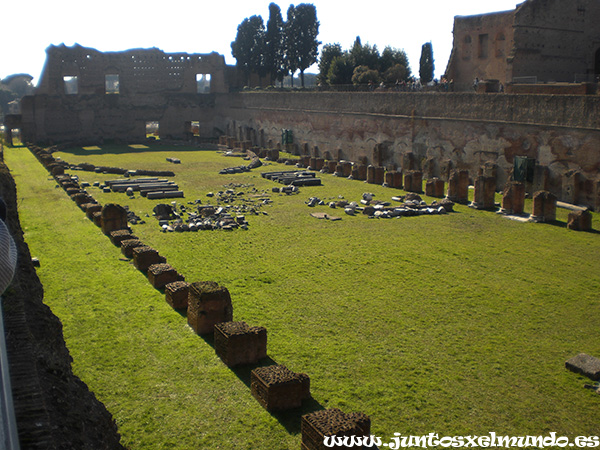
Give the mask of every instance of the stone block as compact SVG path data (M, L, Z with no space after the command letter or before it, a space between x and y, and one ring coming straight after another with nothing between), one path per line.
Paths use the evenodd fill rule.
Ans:
M188 299L187 318L188 323L197 334L208 334L213 333L215 324L222 322L233 321L233 309L229 292L225 287L219 286L216 282L208 281L203 282L195 282L189 285Z
M404 189L408 192L418 193L422 193L423 191L422 172L413 170L405 172L404 179Z
M159 255L158 251L148 246L138 246L132 249L133 265L139 270L144 272L148 270L150 266L156 264L165 263L164 259Z
M464 204L468 203L469 179L469 175L468 171L464 170L455 170L451 172L450 177L448 181L448 186L447 197L452 201L456 203L460 203Z
M556 211L557 197L549 191L537 191L533 197L533 210L531 220L537 222L551 222L556 220Z
M114 246L120 247L122 242L125 240L132 239L137 239L137 237L136 236L132 234L130 230L114 230L116 231L112 231L109 235L111 241Z
M351 176L352 174L353 165L352 162L348 161L341 161L340 164L342 168L342 176L346 178Z
M307 374L293 372L283 365L273 365L271 366L255 368L251 373L251 393L263 407L270 411L285 410L300 407L303 400L310 397L310 380Z
M600 380L600 359L586 354L585 353L581 353L565 361L565 367L569 370L586 376L595 381Z
M102 216L101 211L97 211L92 213L93 219L94 224L99 227L101 227L102 220Z
M392 170L385 172L385 182L388 187L396 189L402 189L403 186L402 173L401 171Z
M267 356L267 330L263 327L251 327L244 321L236 322L222 322L215 325L214 330L214 340L215 352L228 367L233 367L246 364L254 364Z
M319 171L323 169L325 164L325 160L322 158L315 158L315 165L314 170L315 170Z
M102 207L101 214L101 228L104 234L108 235L112 231L128 228L127 211L121 206L117 204L107 204Z
M93 203L94 201L93 197L88 194L84 192L80 192L71 196L71 199L81 208L84 204Z
M154 264L148 267L147 272L147 276L150 283L154 288L158 289L162 289L168 284L177 281L183 281L183 276L178 273L171 265L164 263L157 263L159 264Z
M444 190L445 188L445 184L443 180L435 177L426 181L425 195L437 198L441 198L445 196Z
M146 246L139 239L135 238L136 239L128 239L121 241L120 245L122 254L126 257L128 258L132 258L133 256L133 249L139 247Z
M360 413L345 413L336 408L318 411L308 414L302 416L301 423L301 448L304 450L325 450L324 438L327 436L363 436L368 437L371 433L371 420L366 414ZM364 448L362 446L354 448Z
M177 309L187 309L188 303L189 283L182 281L175 281L165 285L165 300L172 308Z
M490 210L495 209L495 200L496 178L482 175L475 180L474 199L471 205L474 208L479 209Z
M89 203L87 204L82 205L82 209L85 211L87 218L93 221L94 219L94 213L96 212L100 212L103 206L97 203Z
M337 165L338 165L337 161L333 160L329 160L326 165L327 167L328 173L336 173L337 169Z
M525 194L525 185L521 182L508 182L504 189L501 206L502 212L506 214L513 214L518 215L523 214L524 210Z
M359 164L355 167L357 172L355 177L353 174L354 179L362 181L366 181L367 177L367 167L369 167L365 164Z
M591 231L592 227L592 213L588 210L584 210L582 211L573 211L568 214L567 228L576 231Z

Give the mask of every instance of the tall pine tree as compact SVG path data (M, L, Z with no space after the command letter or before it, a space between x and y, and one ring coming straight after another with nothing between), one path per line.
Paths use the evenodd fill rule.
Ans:
M431 42L423 44L422 51L420 59L420 67L419 71L420 79L423 84L426 84L432 81L434 76L434 63L432 46Z

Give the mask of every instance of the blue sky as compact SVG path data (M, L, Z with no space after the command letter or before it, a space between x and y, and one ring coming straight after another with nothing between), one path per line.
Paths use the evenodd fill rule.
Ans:
M237 27L247 16L260 15L267 21L269 1L243 0L218 1L180 0L119 0L92 1L70 0L25 0L11 3L9 21L5 15L1 26L3 43L0 55L0 79L15 73L28 73L38 80L45 60L45 50L50 44L58 45L63 43L70 46L76 43L102 51L117 51L135 48L157 47L167 52L207 53L215 51L224 55L228 64L236 64L231 54L230 44L235 38ZM328 0L311 1L316 7L320 28L319 39L323 44L338 43L345 49L349 49L358 35L362 42L377 46L381 52L386 45L406 50L413 73L417 73L422 44L431 41L434 53L436 78L444 73L451 50L453 19L455 15L469 15L514 9L519 2L512 0L461 0L389 1L373 0L353 3ZM274 1L281 9L284 20L290 3Z

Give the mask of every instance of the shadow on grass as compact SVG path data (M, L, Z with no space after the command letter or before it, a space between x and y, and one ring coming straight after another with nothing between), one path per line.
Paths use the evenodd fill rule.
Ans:
M567 222L561 221L554 221L550 222L544 222L544 224L545 224L560 228L567 229ZM600 234L600 230L592 229L591 230L585 231L584 232L595 234Z
M143 143L144 148L135 148L124 144L120 145L114 144L109 144L98 146L99 149L86 149L82 147L71 147L60 151L64 153L80 156L85 156L104 155L109 154L113 155L154 152L162 152L175 151L179 152L184 151L197 151L208 150L201 147L190 146L186 145L181 146L156 143Z
M325 409L326 408L311 396L303 400L301 407L291 409L282 411L268 411L286 430L289 434L299 434L301 431L301 417L306 414ZM251 374L253 370L259 367L264 367L274 365L278 365L278 363L268 356L255 364L244 365L231 368L230 369L251 391ZM214 334L199 335L206 343L214 349Z

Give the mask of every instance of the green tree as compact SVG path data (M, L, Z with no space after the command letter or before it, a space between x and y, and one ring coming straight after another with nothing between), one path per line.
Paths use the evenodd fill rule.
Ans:
M286 36L286 45L288 60L288 67L293 75L296 70L300 70L301 80L302 85L304 88L304 71L317 61L318 53L318 47L320 43L317 39L320 24L317 18L315 5L303 3L295 7L291 4L287 13Z
M328 79L330 69L333 62L335 58L339 58L343 56L344 52L340 44L325 44L322 50L321 55L319 62L319 74L317 78L318 83L323 84L329 84Z
M421 81L424 84L428 83L432 81L434 76L434 63L432 45L430 41L429 43L425 43L422 47L422 51L420 59L420 66L419 73Z
M265 38L265 56L264 54L265 65L273 81L279 81L282 83L285 76L288 73L285 67L285 44L284 23L279 6L274 3L269 4L269 18L266 29Z
M366 66L370 68L370 69L379 70L379 65L380 55L378 50L376 46L371 46L368 44L363 45L359 36L358 35L350 51L350 55L353 61L355 67L362 66Z
M246 78L246 84L248 85L250 81L250 73L258 73L262 78L266 73L266 67L264 63L265 35L264 23L262 17L256 15L246 19L238 26L236 38L231 44L232 54L236 59L237 65L243 72Z
M407 70L407 74L406 78L410 76L409 63L408 58L404 50L396 49L389 46L386 46L383 51L380 58L379 63L379 69L381 73L385 73L389 69L398 65L404 66Z
M346 54L341 56L336 57L333 59L329 68L326 80L328 85L348 85L352 84L352 78L354 71L354 65L349 55Z
M381 78L378 70L372 69L364 65L355 67L352 79L353 84L358 85L370 84L377 85L381 82Z

